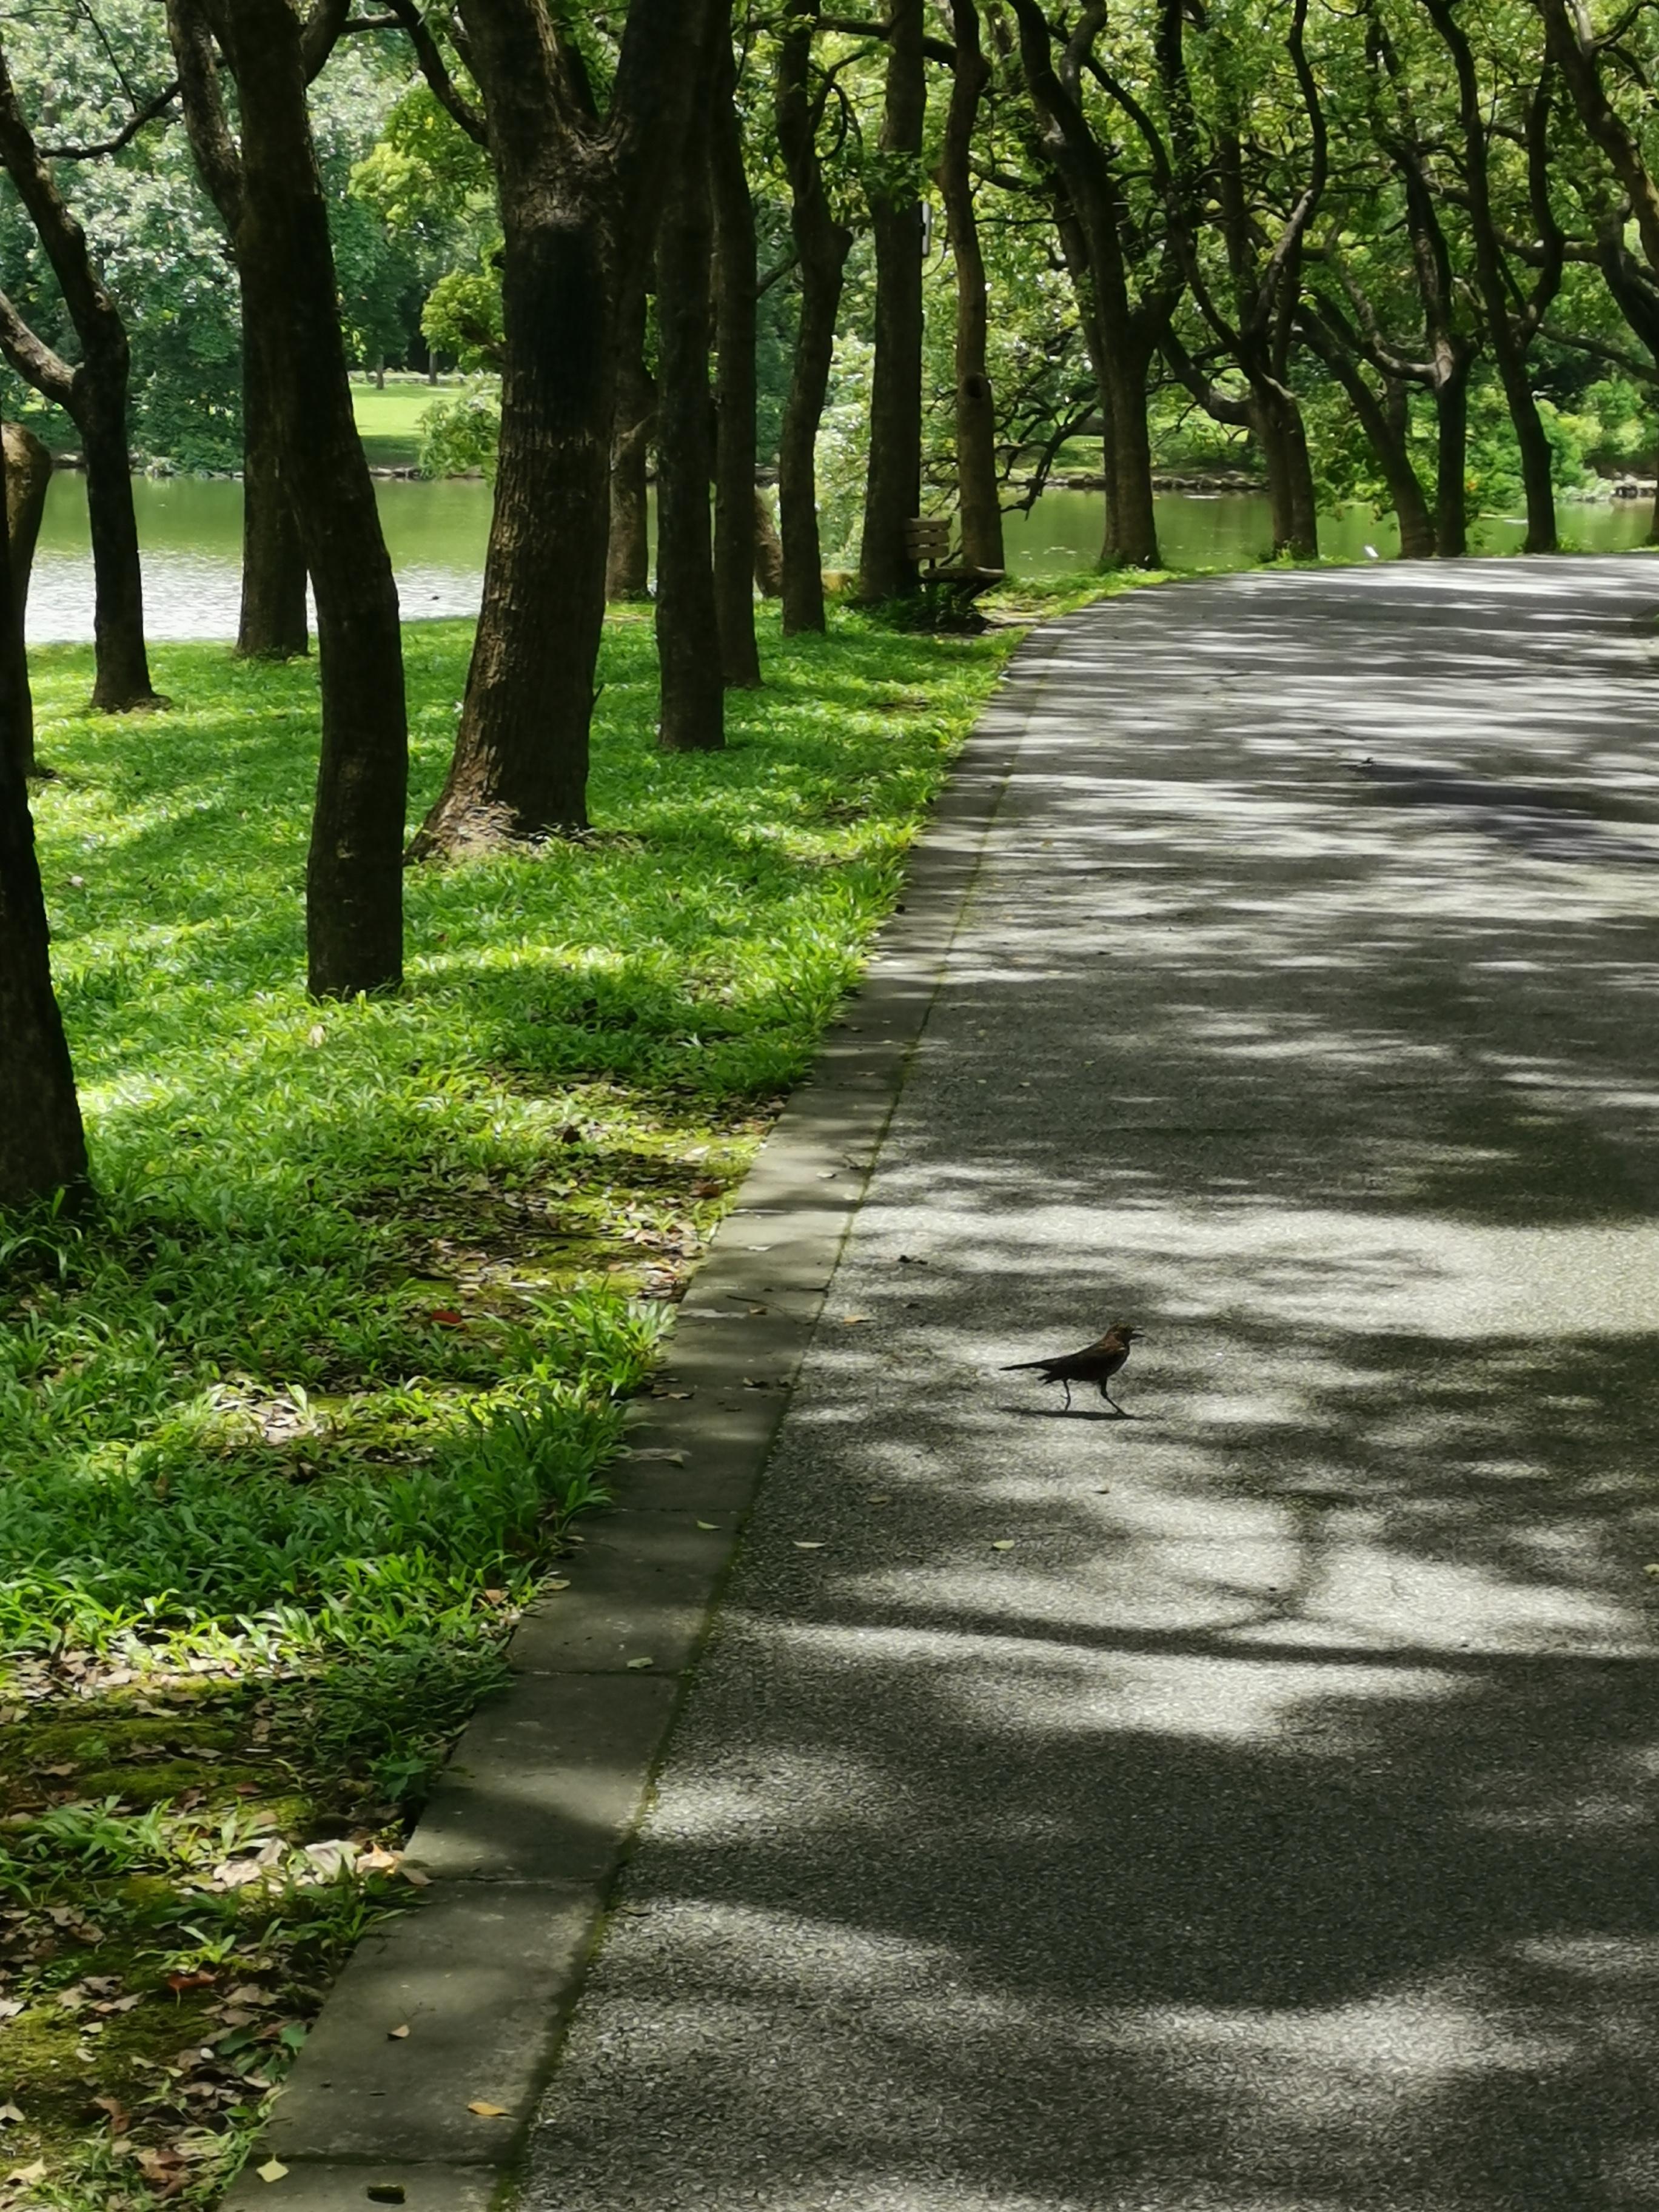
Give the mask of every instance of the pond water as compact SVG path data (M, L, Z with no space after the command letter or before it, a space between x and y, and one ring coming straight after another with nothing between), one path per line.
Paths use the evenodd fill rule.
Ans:
M237 626L241 490L236 482L138 478L134 482L145 572L147 625L153 639L234 636ZM479 482L385 480L375 487L406 618L471 614L477 611L489 514L489 492ZM83 477L65 471L53 478L30 592L27 633L37 642L91 637L93 600ZM1166 559L1178 568L1237 568L1252 565L1267 553L1271 534L1266 500L1257 495L1171 494L1158 498L1159 528ZM1030 513L1007 517L1007 555L1011 570L1032 577L1077 571L1097 559L1103 526L1101 495L1057 489L1046 495ZM1563 507L1560 524L1565 541L1586 551L1621 551L1645 542L1652 514L1649 502ZM1322 550L1332 557L1357 562L1394 553L1398 539L1393 520L1354 507L1322 520ZM1501 552L1518 548L1522 526L1518 520L1492 519L1476 526L1475 550Z

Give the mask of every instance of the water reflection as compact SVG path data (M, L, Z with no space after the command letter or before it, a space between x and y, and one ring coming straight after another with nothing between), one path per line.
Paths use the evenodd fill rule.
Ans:
M137 478L134 486L144 557L148 628L155 639L232 636L237 629L242 489L235 482ZM489 516L489 491L482 483L395 480L378 483L377 495L406 617L470 615L477 611ZM83 478L64 472L53 479L31 588L28 632L34 642L91 638L94 605ZM1158 523L1165 558L1178 568L1230 570L1252 567L1270 550L1271 528L1267 501L1255 495L1173 494L1158 499ZM1057 489L1030 512L1006 517L1007 557L1015 573L1038 577L1086 569L1098 556L1103 527L1103 497L1095 493ZM1645 501L1564 508L1561 526L1567 543L1588 551L1623 551L1645 543L1652 511ZM1399 541L1392 519L1353 507L1321 519L1322 548L1329 557L1358 563L1393 555ZM1499 518L1476 525L1474 550L1505 551L1517 549L1523 525Z

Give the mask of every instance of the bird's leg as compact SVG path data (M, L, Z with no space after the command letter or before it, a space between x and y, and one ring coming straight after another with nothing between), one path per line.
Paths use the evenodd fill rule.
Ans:
M1127 1418L1123 1410L1110 1395L1103 1382L1100 1387L1100 1394L1105 1401L1121 1418Z
M1062 1385L1065 1394L1064 1411L1068 1412L1071 1408L1071 1398L1069 1381L1062 1377Z

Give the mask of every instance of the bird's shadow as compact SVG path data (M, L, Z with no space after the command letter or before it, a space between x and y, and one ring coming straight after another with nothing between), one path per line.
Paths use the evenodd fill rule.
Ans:
M1141 1417L1125 1412L1102 1411L1081 1407L1064 1407L1000 1405L996 1409L1016 1418L1037 1419L1102 1422L1133 1421Z

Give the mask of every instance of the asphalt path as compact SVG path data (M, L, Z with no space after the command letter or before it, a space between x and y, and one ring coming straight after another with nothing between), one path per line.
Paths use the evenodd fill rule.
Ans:
M743 1552L534 2134L524 2204L542 2212L1520 2212L1649 2206L1659 2193L1659 1884L1651 1802L1659 1757L1652 1626L1659 1473L1659 649L1641 619L1659 604L1659 568L1629 561L1482 563L1239 577L1129 595L1045 634L1034 711L939 994L783 1427ZM1120 1317L1146 1331L1114 1390L1132 1419L999 1368L1080 1344Z

